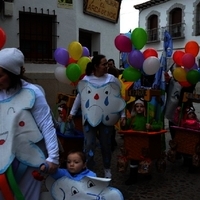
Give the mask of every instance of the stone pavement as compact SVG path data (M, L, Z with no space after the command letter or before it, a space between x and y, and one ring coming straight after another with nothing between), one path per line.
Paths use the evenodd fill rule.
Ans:
M118 145L116 149L113 153L111 171L112 169L112 179L111 186L118 188L123 194L125 200L170 200L200 200L200 170L196 172L198 173L192 174L188 172L188 167L183 165L183 159L178 160L174 163L167 161L166 172L162 173L157 172L155 165L155 161L153 161L152 178L151 180L146 180L144 176L139 175L138 179L138 183L127 187L124 183L127 178L129 174L129 170L123 173L117 172L117 156L120 155L120 147L123 143L123 137L122 139L118 133L116 137ZM102 161L100 152L100 148L97 148L95 158L96 164L94 170L99 177L103 177L103 172ZM165 135L167 147L166 150L170 147L168 146L168 142L171 138L168 131Z

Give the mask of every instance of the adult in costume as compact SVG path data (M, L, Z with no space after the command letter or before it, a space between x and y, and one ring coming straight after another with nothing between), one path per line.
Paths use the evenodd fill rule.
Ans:
M94 165L94 161L93 161L96 143L97 132L100 143L103 161L104 170L106 178L111 178L110 161L111 163L111 137L113 129L113 125L121 118L121 122L125 120L125 113L124 111L125 103L120 94L121 85L118 79L112 75L107 73L108 67L108 63L106 57L103 55L97 55L93 57L92 62L89 62L86 68L86 74L83 79L79 82L78 87L78 95L77 95L72 108L68 117L68 120L71 120L78 110L81 105L82 113L82 119L84 135L84 151L87 157L87 167L92 170Z
M15 48L5 48L0 51L0 119L0 154L1 159L0 166L0 200L11 200L38 200L40 195L41 182L34 179L31 172L36 168L40 166L41 163L46 162L49 164L48 173L53 173L58 168L59 160L58 146L56 134L50 110L42 91L36 86L23 80L21 69L24 64L24 56L22 52Z

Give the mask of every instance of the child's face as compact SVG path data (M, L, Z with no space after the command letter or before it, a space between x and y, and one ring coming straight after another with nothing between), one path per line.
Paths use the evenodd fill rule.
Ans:
M138 102L135 106L135 110L137 114L139 114L144 113L144 109L145 109L143 104L139 103Z
M80 171L86 167L86 163L84 163L80 156L76 153L72 153L68 155L67 162L67 168L69 172L74 174L82 172Z
M195 119L195 114L192 112L188 114L188 119Z

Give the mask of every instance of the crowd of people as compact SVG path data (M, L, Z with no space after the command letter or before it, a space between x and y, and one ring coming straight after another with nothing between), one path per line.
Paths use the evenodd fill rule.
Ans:
M26 199L32 200L39 199L41 183L33 178L31 172L35 169L39 168L43 172L51 174L53 178L58 179L64 175L71 179L78 180L85 176L96 176L94 169L95 162L94 162L96 143L97 137L100 145L104 170L104 178L112 178L111 164L112 160L112 153L117 145L115 124L119 121L122 129L126 130L129 129L140 131L156 131L163 128L163 122L159 123L154 119L147 119L147 106L145 100L137 97L132 104L130 112L130 118L127 117L127 112L126 103L120 95L121 88L121 84L118 77L122 72L117 69L113 59L107 60L106 55L95 55L87 65L84 76L81 83L86 83L86 93L79 90L69 114L65 112L65 104L59 107L59 112L60 122L72 121L77 112L81 106L82 111L84 142L83 152L74 150L70 151L67 156L67 160L66 169L59 169L59 145L56 134L56 129L51 110L47 103L44 93L38 86L27 81L24 77L24 56L22 52L15 48L5 48L0 51L0 86L1 120L1 131L9 136L1 139L1 152L9 152L1 156L5 162L0 165L1 174L5 174L9 170L11 166L15 172L18 172L17 166L25 165L24 171L20 169L21 176L18 181L17 186L21 194ZM190 128L195 126L199 129L199 122L191 101L183 108L181 100L185 91L193 91L194 86L185 88L180 87L172 76L169 80L165 113L166 117L169 121L169 127L176 125L180 125L184 127ZM128 179L124 184L129 185L137 183L138 165L138 160L130 160L130 174ZM29 159L32 148L29 146L34 145L40 148L35 152L33 160ZM143 76L141 83L145 85L145 81L153 83L154 77L149 77ZM113 115L112 110L116 95L119 103L117 110ZM31 144L24 142L25 139L17 136L32 131L33 135L28 134L24 136ZM26 120L26 116L31 116L32 122L31 126ZM7 195L2 191L0 199L6 199ZM18 144L21 148L26 150L21 156ZM170 129L172 140L176 134ZM26 99L26 103L22 105L20 99ZM175 91L179 98L170 95ZM33 164L38 159L42 163ZM14 199L14 193L8 198ZM103 87L103 93L98 91ZM92 99L87 97L92 94ZM26 131L21 129L26 128ZM34 133L38 131L38 134Z

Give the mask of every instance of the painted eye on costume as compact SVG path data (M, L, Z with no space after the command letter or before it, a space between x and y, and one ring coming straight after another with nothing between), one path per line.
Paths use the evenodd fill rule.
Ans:
M75 187L73 186L71 189L71 194L72 196L77 194L78 192L79 194L79 190Z
M94 181L89 180L87 184L87 187L90 188L95 186L96 185L92 182Z
M24 121L20 121L19 124L19 126L23 127L25 124L25 122Z

